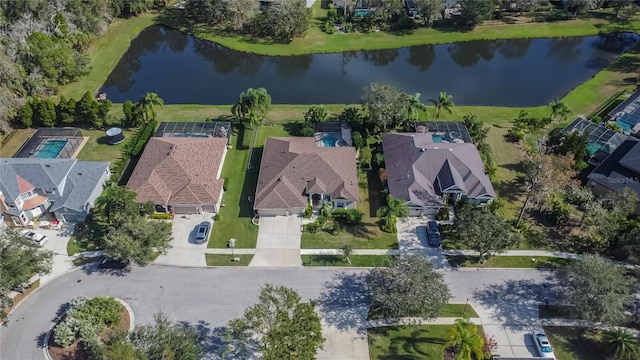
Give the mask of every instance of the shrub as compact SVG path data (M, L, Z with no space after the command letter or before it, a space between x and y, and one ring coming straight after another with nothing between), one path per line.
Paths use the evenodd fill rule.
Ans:
M312 216L313 212L313 210L310 204L308 204L304 211L303 218L310 218Z
M67 317L66 319L55 326L54 331L54 339L55 343L62 347L66 347L72 344L76 340L76 336L79 328L79 322L76 318Z
M171 217L172 216L168 213L155 213L151 215L152 220L153 219L162 219L160 220L170 219Z
M117 325L119 322L122 309L122 305L113 298L111 297L98 296L88 300L73 314L73 317L82 320L88 321L101 327L108 326L113 324Z
M360 149L364 147L365 142L364 141L361 133L357 131L352 132L352 136L353 144L356 149Z
M323 25L322 29L325 33L329 34L333 34L334 32L334 28L333 24L329 22L324 22Z
M449 209L445 207L441 207L436 216L436 220L441 221L448 221L449 219Z
M321 228L321 227L317 222L314 222L304 225L304 231L310 233L316 233L320 232Z
M551 216L551 220L557 225L563 225L568 223L569 221L570 212L569 208L569 204L565 203L562 199L555 198L553 201L551 210L548 214Z
M315 131L312 125L310 124L305 123L302 127L300 131L301 135L305 137L310 137L314 135Z
M397 231L396 225L397 221L397 220L396 216L392 215L382 218L381 223L381 230L388 233L396 233Z
M219 221L223 218L222 217L220 213L216 213L216 215L214 217L214 221Z
M331 235L338 235L342 230L340 223L337 221L333 221L332 226L330 232Z
M361 223L364 217L364 213L358 209L339 209L333 211L333 219L338 222L348 225L357 225Z

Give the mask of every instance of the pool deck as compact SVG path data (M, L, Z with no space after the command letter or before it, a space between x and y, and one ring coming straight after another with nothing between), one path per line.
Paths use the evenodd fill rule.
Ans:
M72 159L76 159L76 158L87 143L89 141L90 137L83 136L83 140L82 141L76 149L74 153L71 157Z

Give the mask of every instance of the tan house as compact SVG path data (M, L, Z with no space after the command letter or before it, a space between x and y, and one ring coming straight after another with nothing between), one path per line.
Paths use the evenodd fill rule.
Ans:
M177 214L212 212L218 212L223 193L223 182L220 178L223 163L226 153L227 139L210 137L205 138L189 137L151 137L126 186L137 193L136 201L142 203L152 201L156 206L156 212L173 212Z
M351 147L316 147L316 140L312 137L287 137L283 138L268 138L265 143L258 181L254 205L254 209L262 216L291 215L303 213L309 203L316 209L322 199L330 201L336 209L346 209L355 208L359 199L355 149Z

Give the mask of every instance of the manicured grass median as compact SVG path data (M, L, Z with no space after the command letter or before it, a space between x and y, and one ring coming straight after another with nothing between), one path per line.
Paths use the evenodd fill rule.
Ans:
M207 266L247 266L251 261L254 255L246 254L237 254L233 256L240 259L240 261L231 261L232 257L231 255L215 254L205 254Z
M553 348L556 359L567 360L604 360L609 358L604 355L603 349L605 344L602 339L602 331L592 329L569 327L544 327L545 332Z
M570 263L573 260L561 258L538 256L539 257L523 256L493 256L486 260L482 263L478 263L478 258L475 256L469 256L459 255L451 256L447 255L446 257L452 267L469 267L492 268L556 268L564 266Z
M473 308L470 304L445 304L440 313L438 317L445 317L462 318L466 316L472 318L477 318L478 316L477 312Z
M353 255L349 256L350 264L343 260L343 255L302 255L303 266L342 266L365 267L370 267L385 266L388 262L392 261L395 256L379 255Z

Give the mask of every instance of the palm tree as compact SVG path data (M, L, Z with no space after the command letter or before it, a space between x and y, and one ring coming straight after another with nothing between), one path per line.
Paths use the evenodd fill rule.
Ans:
M551 109L550 120L553 121L554 117L559 116L559 120L564 121L568 115L570 115L572 112L566 103L558 98L554 98L547 106Z
M438 99L431 99L427 100L427 104L432 104L434 107L434 117L436 121L439 120L440 115L443 110L449 113L449 114L453 114L453 108L455 105L453 101L453 96L449 95L445 92L440 92Z
M417 93L413 95L409 95L408 112L408 118L414 121L417 121L419 118L420 111L426 111L426 106L420 101L421 93Z
M393 198L389 193L386 200L387 204L379 207L376 215L381 218L385 218L390 216L394 216L400 218L404 218L409 215L409 211L405 201L398 199Z
M152 92L148 93L141 98L138 103L141 107L141 108L145 115L145 121L149 122L148 121L156 118L156 113L154 105L157 105L161 107L164 103L163 99L158 96L158 94ZM149 113L151 113L151 118L149 117Z
M612 328L604 332L604 340L613 355L613 359L618 360L631 360L640 358L639 342L635 335L622 328Z
M232 114L238 118L250 120L252 126L259 126L268 113L271 108L271 97L265 88L258 88L256 89L250 88L240 94L238 101L231 109Z
M484 341L482 336L478 335L478 330L477 326L470 322L469 317L464 317L466 318L456 320L454 326L448 331L448 339L444 346L449 347L456 347L456 360L471 360L473 355L477 359L483 359L484 357L483 349Z

